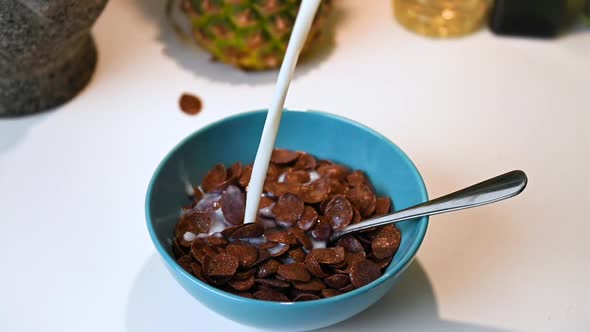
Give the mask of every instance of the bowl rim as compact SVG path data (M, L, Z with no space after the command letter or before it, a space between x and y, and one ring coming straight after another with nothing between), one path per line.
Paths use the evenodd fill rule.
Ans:
M224 122L267 112L266 108L257 110L245 111L222 118L193 131L173 147L158 164L151 178L147 189L145 201L145 218L150 237L157 251L166 264L180 274L198 286L221 297L240 303L261 305L267 307L277 307L292 306L303 307L342 301L366 292L378 286L387 280L401 273L415 256L424 239L428 226L428 216L419 218L417 235L407 251L392 268L387 270L376 280L362 287L336 296L311 301L291 302L277 302L247 298L230 293L214 287L200 280L182 268L166 250L157 237L150 214L151 198L155 181L168 161L179 149L196 136ZM404 151L382 134L356 121L331 113L313 110L304 110L284 109L284 113L308 113L349 124L377 137L385 142L402 156L403 162L407 164L418 183L418 189L420 197L424 202L428 200L428 196L424 181L416 166Z

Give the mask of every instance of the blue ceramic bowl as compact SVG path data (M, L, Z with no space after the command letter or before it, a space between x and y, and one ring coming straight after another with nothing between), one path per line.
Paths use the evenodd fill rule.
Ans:
M171 248L175 224L180 214L181 207L187 203L185 187L187 181L193 184L199 183L208 170L218 163L230 164L237 161L252 164L266 116L266 111L255 111L230 117L210 125L192 134L175 147L163 160L153 176L147 192L146 205L147 226L153 242L170 273L186 291L207 307L231 320L247 325L277 331L298 331L315 329L331 325L354 316L376 302L390 290L413 259L425 235L428 222L427 217L398 224L402 234L401 246L383 276L369 285L335 297L307 302L287 303L268 302L241 297L219 290L200 281L184 270L175 262ZM372 130L352 121L330 114L312 111L286 111L283 116L279 134L276 143L278 147L309 152L323 159L329 159L356 169L364 170L370 178L378 194L391 196L396 210L426 201L427 195L422 178L410 159L395 145L386 138Z

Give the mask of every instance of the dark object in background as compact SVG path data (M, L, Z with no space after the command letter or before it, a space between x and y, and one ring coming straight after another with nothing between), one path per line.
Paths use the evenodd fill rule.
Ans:
M90 33L90 28L105 6L108 0L94 0L90 1L70 0L0 0L0 117L13 117L40 112L58 106L72 99L89 81L94 71L97 59L96 47Z
M500 35L510 35L547 38L555 37L560 31L567 19L567 1L563 0L496 0L491 12L490 23L490 27L493 32Z

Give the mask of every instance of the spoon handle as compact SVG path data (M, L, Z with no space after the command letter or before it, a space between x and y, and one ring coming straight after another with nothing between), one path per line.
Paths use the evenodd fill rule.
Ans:
M340 231L335 231L330 240L334 241L338 238L344 235L357 232L406 220L429 215L434 215L488 204L503 200L520 194L526 186L527 182L527 176L523 171L515 170L484 181L463 189L435 199L422 203L391 214L367 220L357 224L351 225Z

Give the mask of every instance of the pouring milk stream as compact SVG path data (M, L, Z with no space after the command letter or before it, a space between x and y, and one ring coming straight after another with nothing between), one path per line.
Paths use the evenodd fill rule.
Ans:
M255 221L257 215L265 178L278 131L282 114L284 104L288 88L291 81L296 64L309 32L321 0L303 0L301 4L278 76L273 99L268 111L261 138L254 163L250 182L248 186L246 201L244 223L251 223Z

